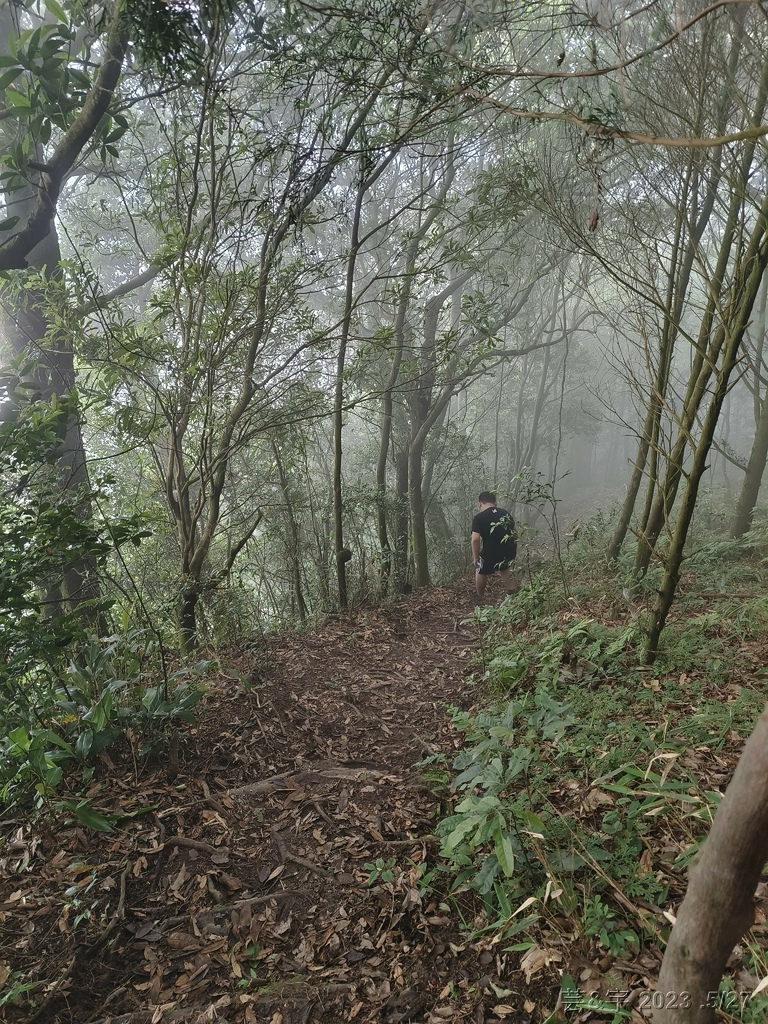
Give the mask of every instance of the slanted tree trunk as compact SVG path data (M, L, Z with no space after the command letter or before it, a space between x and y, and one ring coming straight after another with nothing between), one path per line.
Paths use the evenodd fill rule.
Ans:
M756 146L749 141L745 146L736 180L732 184L728 213L722 234L716 267L709 283L709 295L700 328L690 378L683 405L678 433L670 454L664 480L657 492L646 520L642 525L634 562L634 571L639 577L647 571L658 540L672 513L684 469L684 457L702 404L706 396L723 348L730 344L730 339L720 326L715 325L723 307L728 304L729 278L738 274L742 248L743 224L748 182L752 168ZM768 59L764 63L753 115L753 123L760 123L768 101ZM740 303L741 299L738 295L733 302ZM749 307L754 305L756 292ZM741 328L742 334L746 327L745 323Z
M744 749L731 782L717 810L710 833L691 871L687 893L678 913L664 957L656 990L662 1005L654 1011L654 1024L713 1024L716 1018L717 992L727 961L734 947L754 921L753 895L768 857L768 709L767 705Z
M653 512L659 480L659 436L675 345L691 279L691 275L699 245L713 213L724 173L722 154L716 154L701 205L697 204L701 174L696 156L691 156L677 205L675 232L663 313L664 317L657 368L626 496L613 534L607 549L608 560L617 559L627 534L649 458L647 491L639 527L640 540L635 569L647 569L655 542L643 544ZM734 32L728 61L729 75L721 93L718 123L724 127L727 122L728 105L731 101L731 82L742 51L743 37L740 32ZM698 131L701 113L699 109L695 126ZM740 11L735 20L744 21Z
M692 464L687 476L683 500L666 558L665 574L653 609L645 654L646 664L652 664L656 657L659 639L676 592L685 546L701 480L705 471L721 409L728 391L730 377L736 365L740 349L768 261L768 196L766 196L743 259L736 265L731 298L724 312L724 319L716 329L712 347L722 358L722 363L716 376L715 385L702 426L701 435L695 449Z
M742 537L751 527L753 516L768 458L768 390L763 392L761 386L761 378L766 331L766 308L768 304L768 274L765 274L762 284L760 304L756 327L757 339L754 369L755 378L754 389L756 432L746 469L745 476L736 506L730 532L732 538Z

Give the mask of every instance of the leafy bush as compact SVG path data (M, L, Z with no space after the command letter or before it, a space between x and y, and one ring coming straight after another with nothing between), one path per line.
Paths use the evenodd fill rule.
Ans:
M102 639L94 635L105 628L114 601L100 597L97 576L121 545L140 542L148 534L139 515L107 521L92 510L99 508L99 490L87 494L66 486L61 462L68 421L77 413L75 396L54 397L49 403L33 398L34 365L23 361L0 371L0 381L10 418L0 424L0 471L6 484L0 510L0 691L0 798L9 803L33 797L38 804L53 795L68 762L85 761L122 733L127 724L141 734L145 753L154 745L169 722L191 719L191 708L200 698L202 691L180 678L188 672L168 675L146 635L132 630ZM148 678L156 679L160 667L163 684L146 688Z
M513 796L514 784L523 779L538 755L532 741L537 736L555 740L572 722L568 706L554 701L541 689L536 692L533 711L529 702L510 702L500 714L484 713L475 718L454 708L452 721L465 735L467 746L455 759L454 768L460 773L452 780L452 787L464 794L451 815L439 823L437 832L443 839L440 852L457 870L458 883L466 882L483 895L489 894L500 875L508 879L531 872L536 855L529 839L544 839L546 825L532 809L523 789L519 796Z
M483 609L486 628L480 647L481 670L476 682L502 703L474 716L454 712L454 723L465 738L448 783L456 796L450 815L438 824L442 856L456 886L477 890L499 929L510 924L504 908L520 899L543 900L548 883L560 889L559 904L577 934L614 952L637 947L657 926L646 911L627 921L625 904L612 898L614 887L625 899L663 904L675 875L693 855L711 819L720 794L702 786L685 753L699 743L715 753L735 731L747 735L759 701L750 689L726 702L704 691L725 674L733 657L727 651L735 636L764 629L763 607L757 596L744 614L723 615L722 609L675 622L668 632L668 647L652 674L637 663L643 623L634 600L626 594L624 570L605 566L601 553L576 547L563 558L572 594L583 594L583 602L561 599L560 571L537 573L529 587L497 609ZM661 870L649 868L660 822L673 823L681 842L679 858ZM548 587L561 611L542 616ZM597 610L589 616L579 612L586 604Z
M152 755L165 740L168 730L180 722L194 723L193 708L205 694L203 688L195 682L209 667L208 661L170 673L161 684L147 685L162 674L162 667L155 655L154 644L144 631L134 631L125 636L111 636L100 640L91 636L78 662L70 663L46 713L46 726L39 728L19 725L0 740L0 800L11 803L33 797L38 805L53 795L67 765L78 764L86 766L91 758L129 731L140 738L137 751L140 756ZM87 810L81 814L75 805L76 816L88 825Z

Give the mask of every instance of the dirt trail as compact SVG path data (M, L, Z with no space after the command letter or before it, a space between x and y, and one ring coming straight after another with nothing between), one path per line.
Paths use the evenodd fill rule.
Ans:
M452 754L458 742L445 710L446 705L471 706L475 696L467 681L478 636L467 587L422 592L394 606L339 616L313 632L275 637L259 655L223 667L203 705L197 732L182 741L178 768L142 769L128 751L107 753L88 795L100 812L126 815L115 832L104 835L70 825L46 833L17 822L3 851L0 911L1 969L43 984L6 1011L10 1021L93 1022L223 1021L233 1024L363 1021L491 1021L500 985L498 956L480 946L464 951L456 924L434 890L421 895L421 877L434 861L437 844L432 832L438 800L416 763L435 754Z

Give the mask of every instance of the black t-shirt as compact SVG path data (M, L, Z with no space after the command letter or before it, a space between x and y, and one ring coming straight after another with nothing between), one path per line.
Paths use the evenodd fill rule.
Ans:
M516 550L514 521L508 512L501 508L494 507L485 509L474 516L472 521L471 530L481 536L483 544L482 551L483 557L486 562L496 562L505 559L514 559Z

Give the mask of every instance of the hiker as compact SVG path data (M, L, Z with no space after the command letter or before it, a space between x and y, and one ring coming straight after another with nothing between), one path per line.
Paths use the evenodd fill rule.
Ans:
M497 507L495 493L490 491L481 491L478 500L480 511L472 518L471 531L471 548L475 569L475 583L478 598L482 598L485 592L488 577L498 572L505 585L509 587L511 569L516 555L516 543L514 521L511 515L504 509Z

